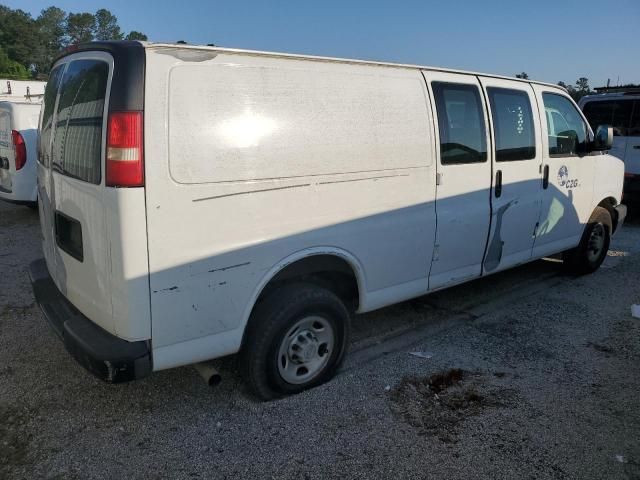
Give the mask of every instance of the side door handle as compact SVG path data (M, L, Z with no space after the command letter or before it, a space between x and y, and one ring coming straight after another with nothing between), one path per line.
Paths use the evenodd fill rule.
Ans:
M494 188L496 198L500 197L502 192L502 172L501 170L497 170L496 174L495 185L495 190Z
M543 175L543 189L547 189L549 184L549 166L547 165L544 166Z
M635 145L634 144L633 149L640 149L640 145Z

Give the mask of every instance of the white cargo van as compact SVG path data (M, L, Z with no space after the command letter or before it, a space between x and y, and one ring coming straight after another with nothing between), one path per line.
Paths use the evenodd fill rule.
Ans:
M640 204L640 87L612 87L595 89L601 93L581 98L579 104L592 127L606 122L613 127L614 136L612 148L610 154L619 158L625 163L624 197L627 204L631 203Z
M37 189L36 185L37 175L37 148L37 133L40 105L32 103L0 101L0 199L10 202L34 206L37 200Z
M559 252L577 274L596 271L606 254L610 236L624 220L626 209L620 203L624 164L604 151L610 146L611 128L601 127L595 136L574 102L557 86L516 79L424 67L179 45L120 42L86 44L56 60L46 92L41 117L39 180L44 259L30 266L35 295L47 318L77 360L98 376L113 383L143 377L151 372L238 353L241 370L252 392L265 399L303 390L331 378L346 352L351 314L370 311Z

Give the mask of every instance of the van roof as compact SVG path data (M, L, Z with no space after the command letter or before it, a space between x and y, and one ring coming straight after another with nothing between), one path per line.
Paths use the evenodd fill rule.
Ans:
M388 62L308 55L243 49L228 48L224 47L155 42L137 41L107 41L103 42L92 42L75 45L63 52L58 58L72 54L77 51L83 51L96 49L109 51L117 46L141 45L145 48L169 48L208 51L232 54L242 54L256 56L264 56L276 58L284 58L308 60L324 62L357 64L382 66L386 67L415 69L483 76L542 85L566 92L564 88L555 84L532 80L479 72L420 65Z

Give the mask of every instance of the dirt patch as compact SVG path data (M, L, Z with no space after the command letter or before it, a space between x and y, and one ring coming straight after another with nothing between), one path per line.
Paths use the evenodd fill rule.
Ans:
M33 413L26 408L11 408L0 404L0 478L4 478L4 474L9 474L13 467L25 464L28 456L32 435L26 431L26 425Z
M420 434L431 434L448 443L455 442L460 425L465 419L480 414L485 408L504 406L513 396L513 391L488 385L483 374L469 372L459 369L451 369L425 377L405 377L391 393L391 410L412 426L420 430Z

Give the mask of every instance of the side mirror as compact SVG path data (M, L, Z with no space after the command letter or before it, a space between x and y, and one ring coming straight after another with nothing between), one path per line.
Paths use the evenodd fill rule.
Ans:
M593 144L592 150L597 151L608 150L612 148L613 142L613 127L606 125L601 125L597 127Z

